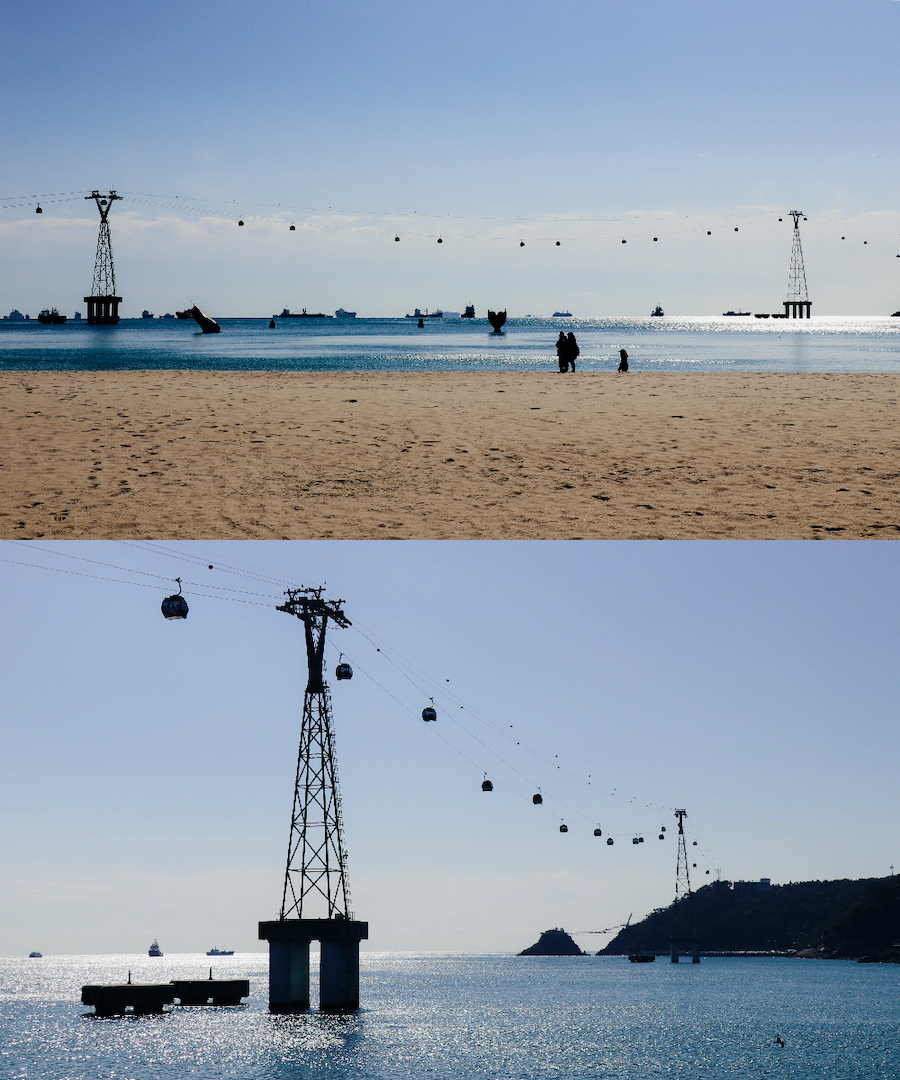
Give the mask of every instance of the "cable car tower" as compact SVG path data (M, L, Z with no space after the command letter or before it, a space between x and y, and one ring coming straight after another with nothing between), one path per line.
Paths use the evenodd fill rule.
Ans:
M806 319L811 318L811 303L808 298L808 294L799 229L799 219L804 216L801 211L794 210L789 212L794 221L792 252L788 288L788 299L784 301L785 317L804 318L804 309Z
M676 882L671 941L671 963L679 962L680 946L691 945L692 963L699 963L699 943L696 933L694 917L693 902L689 873L689 866L683 822L688 812L683 809L675 809L675 816L678 821L678 848L676 872Z
M269 1009L274 1012L297 1012L309 1009L309 947L312 940L321 942L320 1005L321 1011L348 1011L359 1007L359 941L368 937L368 923L355 921L351 910L329 689L324 677L324 652L328 620L345 629L351 625L341 608L342 602L322 599L323 588L287 590L285 603L276 609L299 618L304 626L308 672L295 781L293 807L279 920L259 923L259 938L269 942Z
M100 325L113 325L119 322L118 306L122 298L116 295L115 276L108 215L114 201L121 200L114 189L104 196L95 190L84 199L94 199L100 214L100 226L96 252L94 274L91 295L83 298L88 307L87 324Z

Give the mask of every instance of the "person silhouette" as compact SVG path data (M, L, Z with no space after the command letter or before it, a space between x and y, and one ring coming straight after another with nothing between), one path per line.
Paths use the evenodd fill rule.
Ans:
M619 351L620 358L620 362L617 370L620 372L628 372L628 353L624 348Z
M564 332L560 330L560 334L556 344L556 349L558 358L559 372L565 372L568 366L567 355L567 340Z
M580 351L573 333L569 332L567 335L567 357L568 365L571 365L571 370L573 373L576 369L575 360L580 355Z

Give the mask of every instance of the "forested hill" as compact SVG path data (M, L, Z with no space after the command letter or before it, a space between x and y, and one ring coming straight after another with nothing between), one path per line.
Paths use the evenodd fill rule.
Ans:
M900 876L881 879L815 881L776 885L760 882L714 882L693 893L694 918L701 951L716 952L812 950L811 954L838 957L866 957L886 959L900 940ZM615 955L646 952L667 953L671 942L674 904L664 909L657 909L640 922L623 929L601 953ZM680 901L678 915L678 937L689 937L690 923L686 901Z

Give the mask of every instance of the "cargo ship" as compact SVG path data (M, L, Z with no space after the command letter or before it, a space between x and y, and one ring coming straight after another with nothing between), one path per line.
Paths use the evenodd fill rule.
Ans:
M285 307L279 316L275 317L280 318L317 319L331 319L335 317L322 313L308 313L304 307L301 313L294 313Z

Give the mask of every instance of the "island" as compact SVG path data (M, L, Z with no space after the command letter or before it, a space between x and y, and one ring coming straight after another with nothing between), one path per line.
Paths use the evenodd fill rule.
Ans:
M538 942L522 951L517 955L524 956L555 956L588 955L579 948L570 935L561 928L555 928L542 932Z

